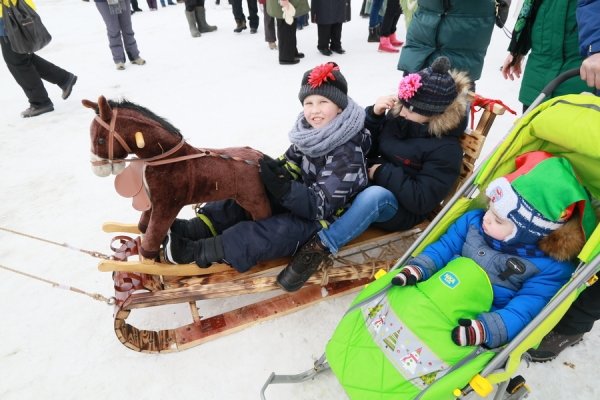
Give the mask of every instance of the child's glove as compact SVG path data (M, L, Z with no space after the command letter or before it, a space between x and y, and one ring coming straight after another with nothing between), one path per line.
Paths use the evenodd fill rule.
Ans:
M288 193L291 188L291 181L293 178L287 170L283 167L286 162L284 159L280 160L275 160L265 155L259 162L260 168L259 173L264 185L269 192L279 201L284 195Z
M392 285L399 286L415 285L416 283L422 279L423 274L421 269L417 266L412 265L408 265L403 267L397 275L391 281Z
M453 342L459 346L472 346L484 343L486 339L486 332L483 323L478 320L464 319L460 318L458 322L459 326L455 327L452 331L451 335Z

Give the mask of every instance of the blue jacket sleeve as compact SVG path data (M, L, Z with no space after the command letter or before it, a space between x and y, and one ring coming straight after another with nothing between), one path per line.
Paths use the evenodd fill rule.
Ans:
M334 214L337 210L346 206L357 193L366 187L368 181L363 149L354 141L350 141L337 148L326 156L325 164L317 173L315 182L309 185L299 181L293 181L290 192L282 199L281 204L294 214L307 219L316 220L325 219ZM291 152L287 151L286 157Z
M489 347L498 347L513 339L542 309L568 280L573 270L573 266L568 262L561 262L548 258L536 259L536 263L540 268L540 272L526 281L520 289L504 308L477 316L484 324L487 336L485 344Z
M600 52L600 0L578 0L576 15L578 27L580 47L580 51L583 57L586 57L592 54Z
M450 261L461 254L462 248L466 240L467 233L470 225L476 225L481 223L481 217L483 214L483 210L474 210L465 213L455 221L441 237L436 241L427 246L418 256L410 260L405 263L419 266L423 272L423 280L427 279L443 267Z

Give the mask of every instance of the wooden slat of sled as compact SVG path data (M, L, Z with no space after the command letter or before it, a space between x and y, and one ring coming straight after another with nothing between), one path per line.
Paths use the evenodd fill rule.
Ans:
M125 346L135 351L151 353L163 353L183 350L203 343L244 329L257 323L297 311L317 303L325 299L333 298L348 294L361 288L368 283L371 279L366 278L356 280L330 283L322 287L318 285L309 285L297 292L284 294L211 317L195 321L188 325L173 329L158 331L141 330L124 322L131 312L127 310L118 312L115 316L114 327L116 335ZM324 291L328 296L323 297Z

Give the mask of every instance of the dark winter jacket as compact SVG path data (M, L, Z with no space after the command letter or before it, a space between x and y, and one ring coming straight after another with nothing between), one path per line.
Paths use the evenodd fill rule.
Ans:
M467 72L473 82L480 78L484 60L495 22L495 0L418 0L418 7L413 16L406 35L406 42L402 48L398 64L398 69L410 73L418 71L429 66L438 56L445 56L449 58L453 68Z
M580 54L584 57L600 52L600 0L578 0L576 13L579 33Z
M491 311L481 314L477 318L484 323L486 331L486 346L496 347L505 343L513 338L532 320L567 281L574 270L573 265L568 261L558 261L549 257L525 257L500 252L489 247L481 234L482 220L485 210L473 210L458 218L438 240L428 246L415 258L409 260L407 264L417 265L424 271L423 280L428 278L454 258L462 256L472 259L488 274L493 291L494 297ZM525 267L525 272L521 274L514 274L504 277L503 273L507 268L508 258L517 258Z
M367 114L365 126L371 132L373 143L372 151L368 155L370 164L382 164L376 171L373 183L386 188L394 193L399 205L397 213L391 220L375 225L391 231L409 229L421 222L432 212L449 193L459 176L463 154L459 139L464 132L467 125L466 110L467 104L466 93L470 82L464 74L454 73L459 95L443 114L433 117L428 124L421 124L407 120L397 114L398 110L393 110L385 116L374 115L372 106L367 108Z
M523 25L522 32L514 33L508 50L513 54L525 55L529 52L522 80L519 96L519 101L525 105L530 106L546 85L560 74L568 70L580 67L583 60L579 51L577 23L575 15L577 4L577 0L556 1L552 0L533 0L530 12L522 8L516 27ZM554 90L553 96L557 96L572 93L579 93L588 89L586 85L581 79L569 79Z
M332 24L350 21L351 15L351 8L349 0L311 0L311 18L314 23L319 24Z
M296 165L301 171L301 180L292 182L291 191L283 197L281 204L295 215L312 220L330 219L339 210L349 206L351 199L361 190L367 186L368 180L365 162L365 157L371 145L370 133L364 129L349 141L323 156L319 157L310 157L298 151L295 145L290 146L284 155L286 159Z

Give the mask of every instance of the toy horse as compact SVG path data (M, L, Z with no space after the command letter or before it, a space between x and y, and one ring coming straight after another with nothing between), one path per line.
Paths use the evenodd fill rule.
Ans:
M154 259L158 257L160 245L173 221L184 205L232 198L256 220L270 217L271 210L264 186L259 175L258 162L264 155L258 151L247 147L215 150L211 149L198 149L186 143L179 131L168 122L145 108L127 101L115 102L100 96L97 103L87 100L81 101L85 107L94 109L97 115L92 122L90 132L93 170L99 175L106 176L111 172L118 174L115 183L119 193L134 198L134 207L143 211L137 226L145 234L140 253L145 258ZM119 190L119 185L126 181L137 183L137 187ZM126 161L131 166L121 172ZM135 154L136 158L126 158L130 154Z

